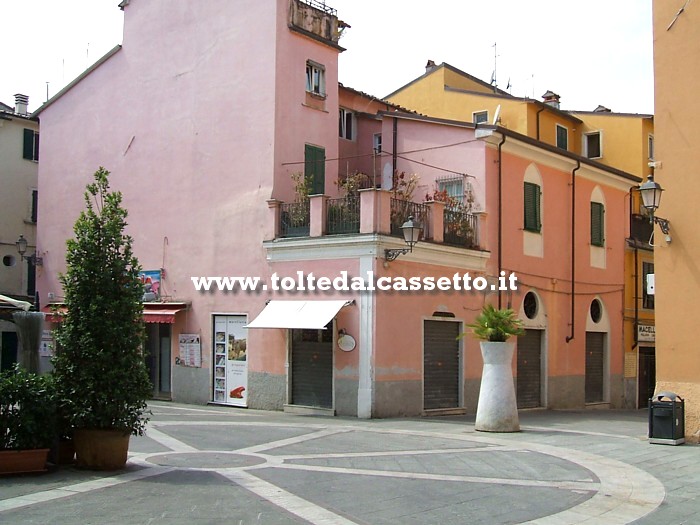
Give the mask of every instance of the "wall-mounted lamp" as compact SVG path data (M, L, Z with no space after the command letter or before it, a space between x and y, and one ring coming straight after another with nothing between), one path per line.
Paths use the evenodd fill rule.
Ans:
M657 223L666 237L667 242L670 242L670 222L666 219L656 216L655 212L660 205L661 195L664 190L658 183L654 181L653 175L649 174L646 182L640 185L639 190L644 208L648 210L650 214L650 223Z
M43 266L43 261L42 257L37 256L36 253L29 256L23 255L26 253L28 244L27 240L21 234L15 243L18 252L22 259L29 261L32 265L37 266Z
M403 223L401 227L404 237L405 242L408 246L408 248L398 249L385 249L385 261L393 261L400 255L406 254L412 251L413 246L417 243L421 233L422 227L418 222L414 222L414 216L409 216L407 221Z

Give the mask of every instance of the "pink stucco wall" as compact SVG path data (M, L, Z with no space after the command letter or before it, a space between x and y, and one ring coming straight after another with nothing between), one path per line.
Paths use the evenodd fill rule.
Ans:
M190 276L259 276L266 280L271 273L261 242L269 228L266 198L292 199L288 174L301 168L285 166L286 162L303 161L305 142L325 146L327 158L337 158L337 51L287 29L288 1L269 2L216 0L202 3L134 0L125 9L124 47L41 112L42 158L39 177L42 220L38 236L45 263L37 284L44 305L49 292L62 296L57 273L64 271L65 242L83 205L83 190L99 165L111 171L112 187L123 192L135 252L145 270L164 268L163 291L171 298L192 302L192 308L178 324L184 332L201 332L204 367L210 366L211 313L248 313L250 321L265 306L266 294L195 292ZM306 58L326 64L328 94L325 112L304 107ZM251 350L250 368L284 375L284 354ZM250 330L250 347L260 349L285 343L280 331ZM335 179L332 163L326 170L328 180Z
M332 196L337 194L335 183L338 171L338 72L337 67L339 50L320 44L315 40L286 29L288 24L287 1L277 0L279 7L276 14L277 36L274 61L276 73L274 82L261 90L273 95L275 112L274 159L275 181L273 197L283 201L294 201L290 174L304 171L304 143L324 148L327 161L325 168L325 193ZM307 59L325 67L326 96L325 101L316 101L321 107L317 109L306 102L305 83L305 70Z
M419 175L419 183L413 198L419 202L424 200L427 194L432 194L437 188L436 180L441 178L467 175L464 180L472 185L475 199L475 211L483 210L485 197L485 180L484 143L475 138L473 128L447 125L407 118L398 118L396 150L397 157L397 171ZM384 150L386 154L383 162L391 164L393 149L393 118L388 114L383 121Z

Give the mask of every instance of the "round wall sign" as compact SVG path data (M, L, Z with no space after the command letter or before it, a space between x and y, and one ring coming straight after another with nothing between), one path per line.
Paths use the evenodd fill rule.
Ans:
M338 340L338 345L341 350L347 352L354 350L356 343L355 339L351 336L346 334L341 336Z

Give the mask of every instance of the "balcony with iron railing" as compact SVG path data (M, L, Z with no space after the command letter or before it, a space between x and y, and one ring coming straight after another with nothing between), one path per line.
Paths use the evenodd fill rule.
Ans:
M422 226L421 242L457 247L472 250L482 250L479 240L480 219L479 215L447 208L443 202L435 201L419 203L394 198L393 192L375 189L367 189L351 195L332 199L325 195L314 195L300 202L285 203L275 200L268 201L275 229L268 234L270 239L335 237L377 234L403 238L402 225L411 217Z
M478 221L476 215L462 211L446 208L444 211L443 220L444 226L443 235L444 243L450 245L478 249L479 245L478 232Z
M281 237L298 237L309 236L310 232L310 203L307 199L300 202L286 203L281 203L279 208L280 216L279 231Z

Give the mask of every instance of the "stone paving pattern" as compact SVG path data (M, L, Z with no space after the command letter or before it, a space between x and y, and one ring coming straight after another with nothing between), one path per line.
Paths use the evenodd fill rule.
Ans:
M543 523L548 524L669 524L700 523L700 446L651 445L646 441L647 421L646 411L521 411L522 432L510 434L475 433L473 417L461 416L367 421L347 418L314 417L218 407L202 407L153 402L153 417L145 437L132 437L127 469L106 474L63 467L45 474L0 477L0 524L217 524L410 525Z

